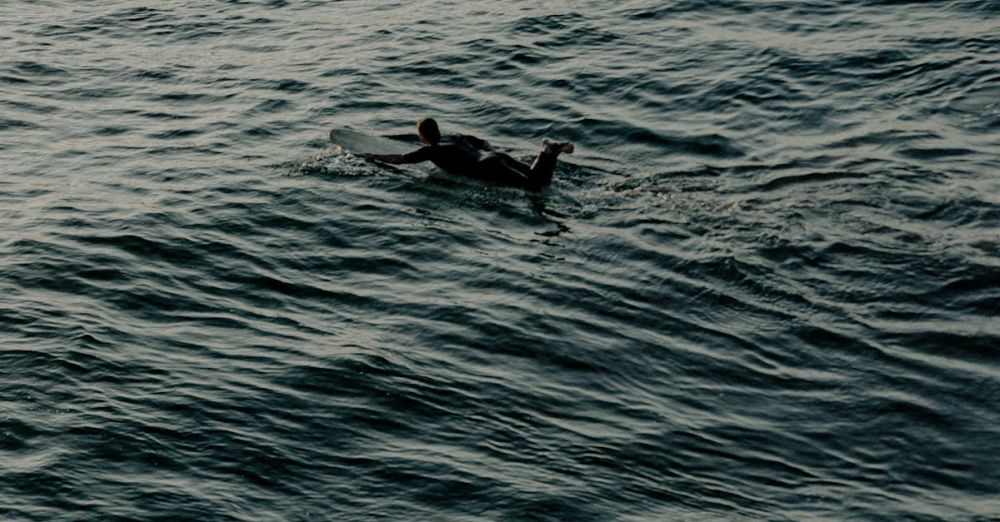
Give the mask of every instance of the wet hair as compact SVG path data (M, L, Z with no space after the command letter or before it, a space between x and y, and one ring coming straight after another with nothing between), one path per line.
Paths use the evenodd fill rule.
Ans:
M431 144L435 144L442 138L436 121L431 118L423 118L417 121L417 128L419 133Z

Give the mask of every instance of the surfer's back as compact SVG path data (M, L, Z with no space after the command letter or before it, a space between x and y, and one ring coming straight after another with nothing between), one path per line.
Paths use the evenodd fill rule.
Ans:
M443 136L438 143L427 147L431 149L430 160L438 167L446 171L457 174L465 174L475 171L484 150L475 145L486 142L472 136L458 135Z

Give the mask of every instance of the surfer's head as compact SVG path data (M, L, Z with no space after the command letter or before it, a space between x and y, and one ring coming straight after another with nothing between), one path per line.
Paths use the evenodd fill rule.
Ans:
M417 128L419 136L422 142L431 145L438 143L441 139L441 135L436 121L431 118L423 118L417 121Z

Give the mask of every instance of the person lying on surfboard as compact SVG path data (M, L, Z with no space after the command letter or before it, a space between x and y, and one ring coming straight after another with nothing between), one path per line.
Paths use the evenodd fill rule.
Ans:
M418 135L424 146L417 150L406 154L362 154L363 157L393 164L409 164L430 161L443 170L453 174L471 177L495 183L520 187L537 191L550 183L559 153L573 153L574 147L571 143L543 140L543 148L531 166L525 164L504 153L496 152L488 142L474 136L462 135L442 136L435 120L431 118L423 118L417 122Z

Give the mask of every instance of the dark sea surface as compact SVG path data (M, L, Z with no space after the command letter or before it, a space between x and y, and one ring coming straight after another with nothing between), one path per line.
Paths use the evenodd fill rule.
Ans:
M0 4L0 521L239 520L1000 520L1000 1L777 1L271 1L3 0ZM349 127L377 134L408 133L421 116L435 116L445 132L474 133L528 162L545 137L575 142L549 189L538 194L440 175L432 167L394 168L366 161L327 144L329 129Z

